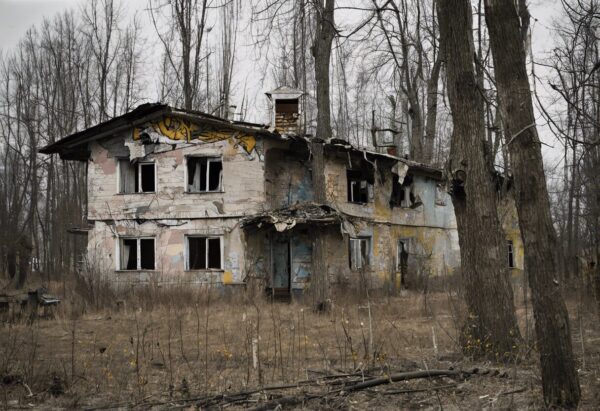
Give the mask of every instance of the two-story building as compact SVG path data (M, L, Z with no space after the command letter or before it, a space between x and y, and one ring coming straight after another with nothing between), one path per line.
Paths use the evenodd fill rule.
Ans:
M99 272L107 273L119 284L141 282L243 284L248 276L265 278L268 287L284 295L310 285L314 239L323 235L327 270L333 284L356 284L367 281L369 287L398 287L405 280L409 283L422 276L451 273L460 263L458 239L452 203L446 191L441 170L390 154L357 148L342 140L324 141L326 196L326 205L313 202L311 159L311 137L300 133L299 91L281 87L268 94L274 106L270 126L218 118L201 112L178 109L162 104L145 104L128 113L64 138L39 151L46 154L59 153L62 159L87 162L88 214L87 260Z

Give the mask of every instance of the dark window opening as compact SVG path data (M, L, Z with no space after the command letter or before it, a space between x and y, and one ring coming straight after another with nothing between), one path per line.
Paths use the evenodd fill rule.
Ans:
M125 238L121 239L120 248L120 270L155 270L155 240L152 238Z
M189 259L189 269L201 269L206 268L206 238L202 237L188 237Z
M156 192L156 186L155 163L131 163L128 159L119 160L119 175L120 173L119 190L120 193L133 193Z
M351 270L359 270L368 267L370 263L370 237L361 237L357 238L349 238L349 262Z
M222 183L222 172L223 168L221 159L217 158L201 157L189 157L187 160L188 182L188 192L214 192L221 191Z
M276 113L292 114L297 113L298 113L299 109L298 99L279 99L281 100L276 100Z
M154 270L155 266L155 254L154 239L140 239L140 269Z
M399 183L397 174L393 173L392 176L392 192L390 200L390 207L399 207L408 208L413 207L416 203L416 197L414 193L413 186L413 177L410 175L406 175L404 179L402 184Z
M140 180L139 185L139 192L155 192L155 167L153 163L139 163L139 176Z
M213 269L221 269L221 241L220 237L197 237L188 237L188 269L192 270Z
M508 240L507 242L508 258L508 267L511 268L515 268L514 259L514 251L513 242L512 240Z
M371 196L372 188L371 184L364 174L363 170L347 170L348 201L354 203L368 203Z
M406 241L399 240L398 243L397 267L397 271L401 273L401 285L405 285L408 268L408 256L409 258L408 242Z

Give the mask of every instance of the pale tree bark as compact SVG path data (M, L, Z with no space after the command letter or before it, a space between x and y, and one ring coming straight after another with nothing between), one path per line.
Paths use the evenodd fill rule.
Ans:
M525 249L525 267L532 293L537 345L540 356L544 399L548 406L576 406L580 398L580 386L573 355L568 314L558 282L557 242L550 211L550 206L544 171L539 137L537 133L522 41L522 28L528 24L527 15L522 23L513 3L502 0L485 0L485 12L493 58L501 111L505 124L515 188L518 218Z
M471 10L469 0L444 0L437 3L441 39L444 44L448 94L454 127L452 132L449 171L452 187L452 199L457 220L461 257L461 270L468 315L461 340L464 350L477 356L508 361L518 345L520 338L514 307L513 294L506 262L506 245L497 212L497 193L495 187L494 170L489 167L484 154L485 134L481 100L474 68L474 51Z
M326 204L326 188L323 143L332 137L330 106L330 91L329 68L332 42L336 34L334 15L335 0L319 0L315 2L316 8L316 30L314 43L312 48L315 70L317 106L317 122L316 135L311 144L312 158L312 177L314 196L314 202ZM330 306L330 288L328 272L326 262L326 249L327 245L325 234L316 235L313 244L313 259L311 283L313 306L320 311L328 311Z

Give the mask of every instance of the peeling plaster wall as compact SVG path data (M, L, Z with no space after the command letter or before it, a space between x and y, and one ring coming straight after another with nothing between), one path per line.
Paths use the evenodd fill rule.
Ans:
M311 200L313 196L308 152L297 149L292 141L257 140L251 151L229 139L173 146L165 144L143 146L133 142L130 132L91 145L91 158L88 175L88 219L95 224L88 237L88 259L107 272L115 272L117 259L117 236L153 236L156 240L156 270L149 272L118 272L113 274L118 283L149 281L196 283L242 283L246 275L270 277L272 269L269 234L261 231L247 235L237 225L243 216ZM363 273L352 271L349 266L348 236L336 225L303 231L297 228L292 230L291 287L298 290L309 286L311 260L310 245L313 235L327 236L327 270L333 284L360 286L363 274L367 274L369 285L375 288L399 285L397 249L399 239L409 244L408 275L415 277L452 273L461 263L454 212L449 195L437 187L438 181L419 175L413 175L414 191L420 198L423 204L415 208L389 207L392 188L391 162L374 162L378 169L375 173L372 201L364 205L348 203L346 170L350 159L329 153L326 158L325 178L328 199L335 208L352 217L357 234L371 237L371 266ZM146 154L145 160L154 160L157 172L157 193L118 194L118 159L129 156L129 147L124 143L140 145L135 149ZM223 191L215 193L186 193L186 155L223 157ZM222 235L223 270L185 271L185 235ZM523 264L522 246L516 220L508 219L502 222L508 236L515 244L515 260L518 268Z
M328 198L338 209L349 215L357 217L359 235L371 236L372 242L372 259L371 270L375 283L381 286L400 277L395 274L397 263L397 246L400 239L410 243L408 270L414 276L451 274L460 264L460 253L454 213L450 196L443 191L443 199L436 198L437 181L420 175L413 175L414 193L420 197L423 204L413 209L397 207L391 208L389 203L392 190L392 175L389 169L390 165L377 164L378 168L384 169L383 179L379 171L375 172L373 200L366 204L355 204L347 202L347 183L346 170L350 161L337 157L326 162L326 181ZM348 269L347 244L344 264L338 263L336 270ZM442 200L445 205L437 205Z
M266 198L270 207L275 209L296 204L301 202L312 201L313 197L313 192L311 176L309 168L310 164L310 160L305 156L298 153L294 153L282 148L273 147L267 150L265 156L265 165L266 169L265 174Z
M124 136L118 136L105 142L91 144L91 159L88 172L88 220L126 219L131 218L145 219L168 218L194 218L240 216L255 213L261 210L265 201L264 170L259 144L250 155L240 147L232 144L229 139L209 143L192 144L183 148L178 148L160 153L147 155L145 160L152 160L156 163L157 183L157 193L119 194L117 165L118 159L128 155L127 147L123 146ZM194 155L223 157L223 191L212 193L185 193L186 173L185 157Z
M518 223L518 217L515 202L511 192L509 192L500 199L498 206L499 217L506 239L512 241L513 245L513 255L515 268L511 269L513 276L519 276L524 271L524 247Z
M158 282L163 283L209 283L238 284L243 281L245 260L245 247L242 231L234 219L179 220L176 226L163 226L154 221L147 221L141 224L135 221L118 221L113 224L97 221L88 236L88 261L103 272L114 272L118 266L118 238L128 236L136 237L145 236L155 238L156 264L155 270L135 271L117 271L112 277L116 283ZM199 235L222 236L223 261L221 270L185 270L186 251L185 250L185 235ZM158 221L162 223L174 223L167 221Z
M143 146L135 143L148 153L144 160L153 160L156 165L156 193L118 194L118 160L129 156L129 149L124 143L132 144L131 132L98 143L92 143L88 175L88 220L94 224L88 236L88 261L102 272L113 272L111 277L119 284L155 281L166 283L215 283L234 284L243 282L245 263L245 250L244 235L238 224L242 216L255 213L263 209L265 200L264 169L262 150L262 142L258 141L251 152L227 139L207 143L187 144L173 146L165 144ZM156 271L122 271L114 272L117 268L117 250L118 236L149 236L155 238L156 260ZM223 165L222 192L208 193L185 193L186 179L186 156L209 156L222 157ZM185 235L222 235L223 270L185 270Z

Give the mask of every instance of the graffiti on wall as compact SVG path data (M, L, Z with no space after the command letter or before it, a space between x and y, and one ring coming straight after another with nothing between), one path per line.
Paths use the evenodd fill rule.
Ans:
M212 143L229 140L232 145L241 147L247 154L251 154L254 150L256 146L256 138L252 135L238 131L226 130L227 129L220 130L209 128L204 128L191 121L176 117L170 116L158 121L151 122L144 128L133 128L133 140L140 140L141 133L149 128L154 132L166 137L171 140L179 142L190 142L194 140L199 140L206 143Z

